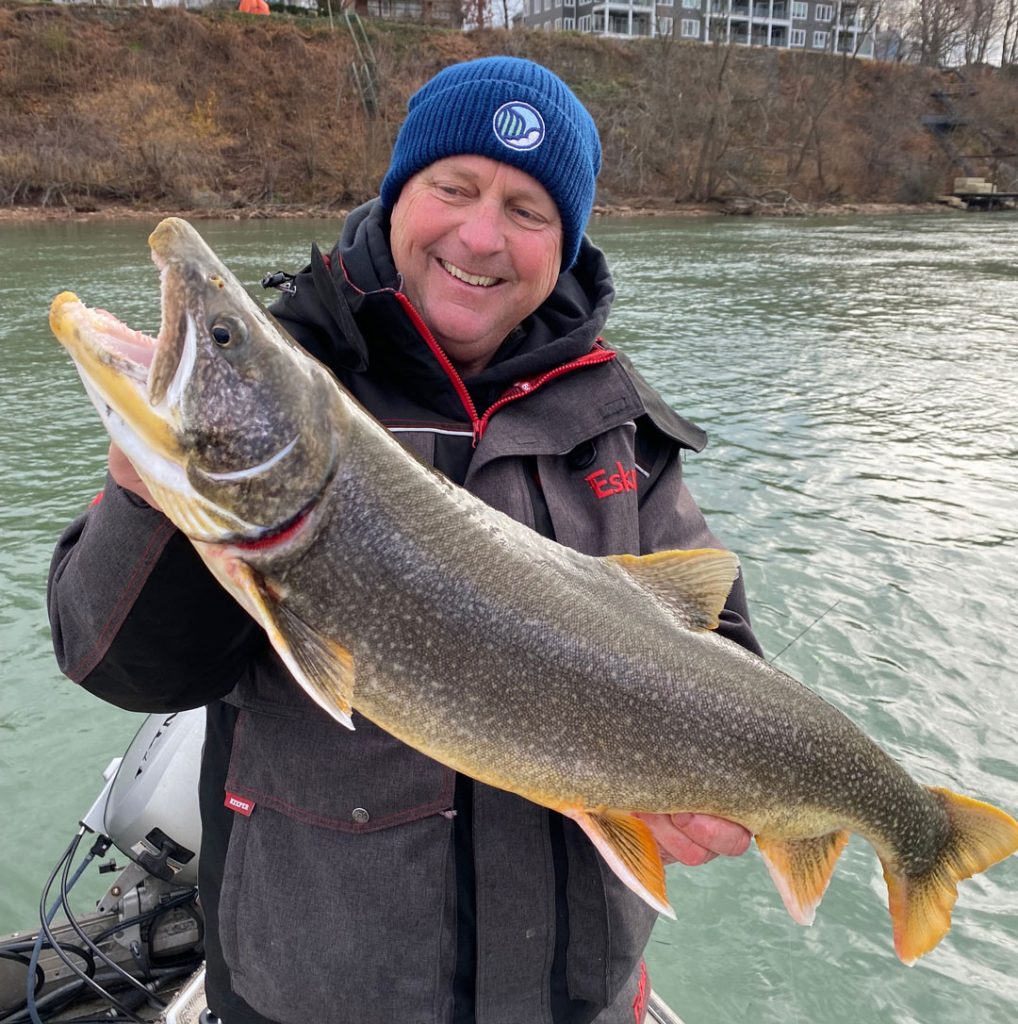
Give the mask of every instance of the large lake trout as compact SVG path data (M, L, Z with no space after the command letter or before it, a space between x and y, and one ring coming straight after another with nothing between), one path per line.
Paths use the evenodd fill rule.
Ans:
M648 829L632 812L705 812L739 822L752 831L786 906L797 922L809 923L851 831L870 841L884 866L897 955L909 963L935 946L948 929L958 882L1018 850L1018 822L988 804L917 783L835 708L774 667L711 632L739 566L733 554L715 549L593 559L543 538L455 486L411 456L261 309L186 222L168 218L151 234L150 247L162 277L162 327L153 340L64 292L51 304L51 328L70 353L112 438L128 456L163 511L189 537L212 572L262 626L295 679L322 708L348 727L353 708L401 740L458 771L561 812L578 822L614 871L652 906L669 914L662 864Z

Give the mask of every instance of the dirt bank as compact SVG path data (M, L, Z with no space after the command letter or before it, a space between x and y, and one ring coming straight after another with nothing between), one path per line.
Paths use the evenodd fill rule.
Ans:
M606 212L793 214L870 209L870 204L923 204L948 188L956 169L920 121L949 82L939 71L782 51L709 47L666 40L617 40L561 33L488 31L466 34L413 25L367 21L378 102L367 112L352 70L356 55L349 33L319 18L253 18L229 12L192 12L177 9L74 7L0 0L0 211L0 219L13 216L148 217L171 211L193 217L333 215L375 194L410 93L439 68L455 60L496 53L520 54L548 64L568 81L596 117L605 149L597 203ZM986 69L972 75L956 100L968 136L954 141L967 154L1018 152L1018 82ZM972 173L990 175L1003 167L988 156Z

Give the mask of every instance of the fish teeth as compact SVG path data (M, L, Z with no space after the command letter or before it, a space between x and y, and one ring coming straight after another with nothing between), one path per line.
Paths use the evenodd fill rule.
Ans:
M470 274L453 264L441 258L439 261L443 268L452 276L471 285L483 287L489 287L499 282L501 278L476 275Z

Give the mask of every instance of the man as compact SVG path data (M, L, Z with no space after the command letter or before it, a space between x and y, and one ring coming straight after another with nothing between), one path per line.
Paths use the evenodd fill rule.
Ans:
M125 708L150 711L208 705L201 783L203 827L199 888L206 915L209 1006L229 1024L408 1021L414 1024L617 1024L641 1021L647 982L641 958L655 915L615 878L574 823L510 794L458 777L360 719L353 734L337 727L294 686L261 632L213 581L185 539L163 517L122 455L113 448L105 497L64 533L54 559L49 600L55 647L63 671L98 695ZM313 249L311 266L286 282L273 312L303 346L333 369L346 387L419 456L486 501L551 538L593 555L716 545L681 478L681 450L703 448L704 434L674 413L599 336L615 293L602 255L583 238L600 163L600 143L591 117L559 78L531 62L499 56L447 67L413 96L377 201L353 211L328 258ZM704 816L647 816L665 858L692 865L745 850L750 836L737 825ZM755 651L740 579L731 594L719 631Z

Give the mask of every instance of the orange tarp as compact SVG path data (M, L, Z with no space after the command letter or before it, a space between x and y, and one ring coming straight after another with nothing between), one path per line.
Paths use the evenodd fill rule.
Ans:
M240 0L238 11L244 13L266 15L271 14L266 0Z

